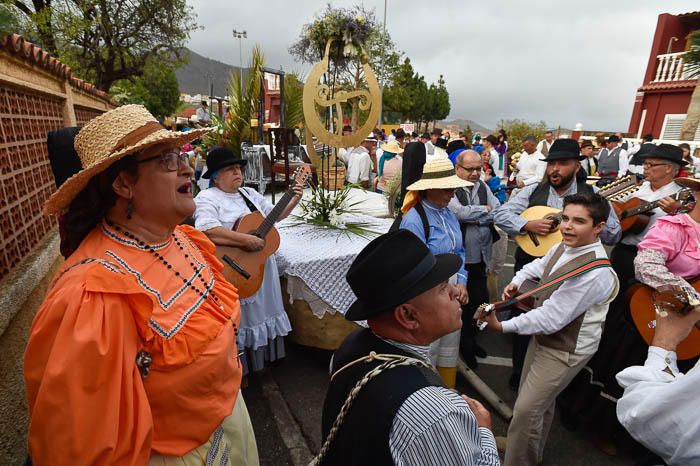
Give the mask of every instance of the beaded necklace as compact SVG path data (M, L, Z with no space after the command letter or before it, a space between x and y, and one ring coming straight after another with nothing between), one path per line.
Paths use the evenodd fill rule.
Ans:
M184 258L189 261L190 266L204 286L204 291L200 290L192 283L188 284L189 280L182 274L178 271L174 270L172 265L153 246L149 245L132 233L106 219L107 225L128 238L136 242L140 246L152 254L169 270L173 271L175 276L179 278L196 293L205 299L211 298L214 303L223 311L224 307L220 300L213 290L208 288L207 284L201 273L197 274L197 269L195 264L176 235L174 231L171 235L175 243L184 255ZM238 328L235 322L231 320L233 327L236 340L238 336ZM240 365L240 358L244 352L239 352L237 357ZM147 364L150 365L150 359ZM148 369L145 370L147 375Z

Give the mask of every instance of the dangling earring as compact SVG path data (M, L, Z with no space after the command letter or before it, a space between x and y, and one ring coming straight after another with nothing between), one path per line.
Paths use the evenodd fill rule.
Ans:
M129 199L126 209L127 220L132 218L133 208L133 204L131 199Z

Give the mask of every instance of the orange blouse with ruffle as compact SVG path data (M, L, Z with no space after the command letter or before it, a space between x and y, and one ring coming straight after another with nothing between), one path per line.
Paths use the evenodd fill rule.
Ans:
M34 464L69 465L146 465L151 454L181 456L205 442L225 417L231 413L240 387L241 370L233 330L241 318L237 291L221 275L222 264L214 256L214 245L200 232L188 226L176 227L174 239L151 247L169 263L170 268L152 252L103 223L90 233L58 272L33 323L25 356L24 369L31 422L29 430L29 448ZM136 362L138 353L144 351L152 357L149 373L144 379Z

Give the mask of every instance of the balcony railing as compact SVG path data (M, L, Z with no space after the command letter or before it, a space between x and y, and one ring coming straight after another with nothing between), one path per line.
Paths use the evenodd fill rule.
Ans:
M662 54L657 56L658 62L655 77L651 82L665 82L692 79L689 75L689 69L683 58L685 52L676 53Z

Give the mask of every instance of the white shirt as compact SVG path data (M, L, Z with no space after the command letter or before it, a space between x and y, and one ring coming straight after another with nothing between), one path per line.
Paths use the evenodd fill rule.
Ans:
M617 382L625 389L623 395L617 402L617 416L621 424L626 428L630 435L662 458L670 466L700 465L700 405L698 401L698 386L700 386L700 369L697 365L686 374L679 373L676 362L676 354L657 347L651 346L644 366L632 366L617 374Z
M547 146L547 150L549 150L551 147L554 141L550 142L549 142L545 140L541 140L537 145L536 150L541 153L543 153L542 152L544 148L544 144L548 145Z
M426 155L433 155L435 146L433 144L431 141L427 141L425 144L426 150Z
M210 122L210 117L208 113L204 108L201 107L196 110L196 115L200 123L206 123Z
M594 354L598 347L609 304L616 296L619 288L618 278L610 266L589 271L582 275L567 280L547 299L537 308L506 321L502 322L503 333L516 333L524 335L543 334L549 335L555 333L563 328L586 311L576 342L574 354ZM558 248L554 246L546 255L524 266L511 281L519 287L527 279L539 280L544 272L545 267ZM579 256L595 250L597 257L608 257L599 239L595 243L574 248L565 247L565 251L553 267L552 272Z
M432 160L439 158L448 158L448 154L447 154L446 150L436 146L434 146L434 150L432 155L430 155L426 153L426 163Z
M521 154L516 166L518 170L516 178L517 181L522 182L527 186L528 185L538 183L542 180L545 174L547 165L543 160L544 156L541 152L537 151L530 154L524 151Z
M363 181L369 181L370 177L370 172L372 168L372 161L369 152L365 147L360 146L353 149L351 152L347 153L345 162L347 166L346 180L351 183L359 183Z
M503 170L499 168L499 164L500 160L499 158L499 154L494 148L490 149L490 155L489 162L492 166L493 167L496 174L501 178L503 178Z
M339 158L347 165L348 161L348 157L351 152L352 152L354 148L353 147L350 147L346 148L342 148L338 149L338 158Z
M240 193L226 193L215 186L201 191L194 199L196 207L194 215L195 227L201 231L205 231L222 226L228 229L232 229L237 220L251 212ZM261 195L253 189L241 187L238 191L243 191L248 199L254 204L263 215L268 215L274 206Z
M672 182L655 191L651 189L651 185L648 181L644 181L639 190L624 198L625 201L633 197L638 198L647 202L651 202L674 194L683 188L674 182ZM650 211L651 217L649 222L644 230L637 234L627 234L623 236L621 243L633 246L639 244L653 224L656 219L667 214L660 208L658 207Z

